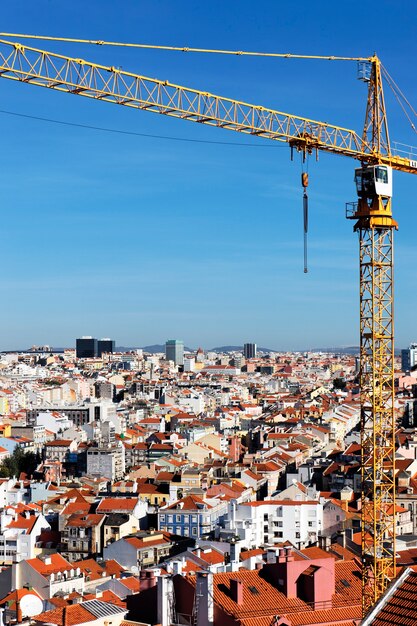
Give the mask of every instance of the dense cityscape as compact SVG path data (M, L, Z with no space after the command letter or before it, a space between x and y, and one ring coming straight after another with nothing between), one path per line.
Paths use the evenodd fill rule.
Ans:
M209 350L186 348L181 340L168 340L164 346L117 351L114 339L77 338L76 348L55 350L48 346L35 346L25 351L0 354L0 566L0 605L3 609L3 623L74 624L195 624L255 625L359 624L361 620L361 504L359 358L355 351L286 353L258 350L255 343ZM412 579L417 571L417 439L414 428L417 405L417 344L413 344L397 358L395 375L397 432L396 469L397 503L395 510L397 565ZM382 602L379 612L390 611L390 600Z

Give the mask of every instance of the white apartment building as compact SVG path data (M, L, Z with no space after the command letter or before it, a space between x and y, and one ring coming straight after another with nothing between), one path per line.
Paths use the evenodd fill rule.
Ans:
M42 530L49 530L50 526L42 514L33 510L27 509L22 512L18 512L17 508L12 507L8 507L1 512L0 519L0 564L8 565L32 558L36 555L36 543Z
M125 473L125 453L123 445L119 442L114 447L92 447L87 450L87 474L97 474L113 482L114 481L123 478Z
M316 542L323 529L323 499L302 501L298 500L273 500L238 503L233 499L229 504L225 529L227 534L233 533L237 535L247 549L257 548L266 545L273 545L287 541L291 542L295 547L301 549Z

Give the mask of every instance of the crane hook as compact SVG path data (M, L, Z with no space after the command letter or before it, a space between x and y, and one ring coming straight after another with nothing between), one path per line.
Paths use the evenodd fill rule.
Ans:
M308 273L307 256L307 246L308 224L308 201L307 188L309 183L308 174L307 172L302 172L301 176L301 180L303 188L303 225L304 247L304 273Z

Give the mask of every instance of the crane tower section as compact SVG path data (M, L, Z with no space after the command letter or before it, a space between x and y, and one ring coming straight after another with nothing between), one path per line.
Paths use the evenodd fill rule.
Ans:
M357 220L354 229L359 235L360 305L360 382L361 404L361 494L362 596L362 607L364 616L385 591L389 583L396 575L395 550L395 424L394 401L394 319L393 296L393 235L397 225L392 216L392 168L380 159L377 164L362 159L362 167L355 172L358 201L352 217ZM379 59L374 58L370 68L367 106L362 140L369 145L375 154L391 154Z
M360 290L360 378L361 400L361 477L362 485L361 500L362 508L361 519L363 606L364 615L372 607L385 590L389 581L395 577L395 444L394 385L393 273L393 233L397 226L391 215L391 202L392 188L390 167L370 166L354 172L359 197L356 211L353 216L357 221L354 228L359 235Z

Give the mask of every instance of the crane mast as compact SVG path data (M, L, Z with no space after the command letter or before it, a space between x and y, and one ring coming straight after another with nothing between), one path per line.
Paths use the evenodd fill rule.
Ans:
M348 216L355 220L354 229L359 235L360 299L360 354L362 490L361 505L363 615L370 609L396 574L395 565L395 426L394 403L393 236L397 225L392 216L392 169L417 174L417 162L391 153L381 77L380 61L375 55L367 60L370 67L366 116L362 137L352 130L242 102L108 67L0 39L0 77L135 108L283 142L305 154L320 150L353 158L362 164L355 174L358 191L358 201Z
M359 198L356 209L351 217L357 220L353 228L359 235L360 305L360 382L361 404L361 538L362 560L362 598L364 616L384 592L388 584L396 575L395 442L394 379L393 237L397 224L393 219L391 203L392 191L391 171L386 167L370 166L363 160L361 171L355 172ZM375 58L372 62L369 80L367 105L363 135L364 144L370 145L375 154L391 154L379 59Z

